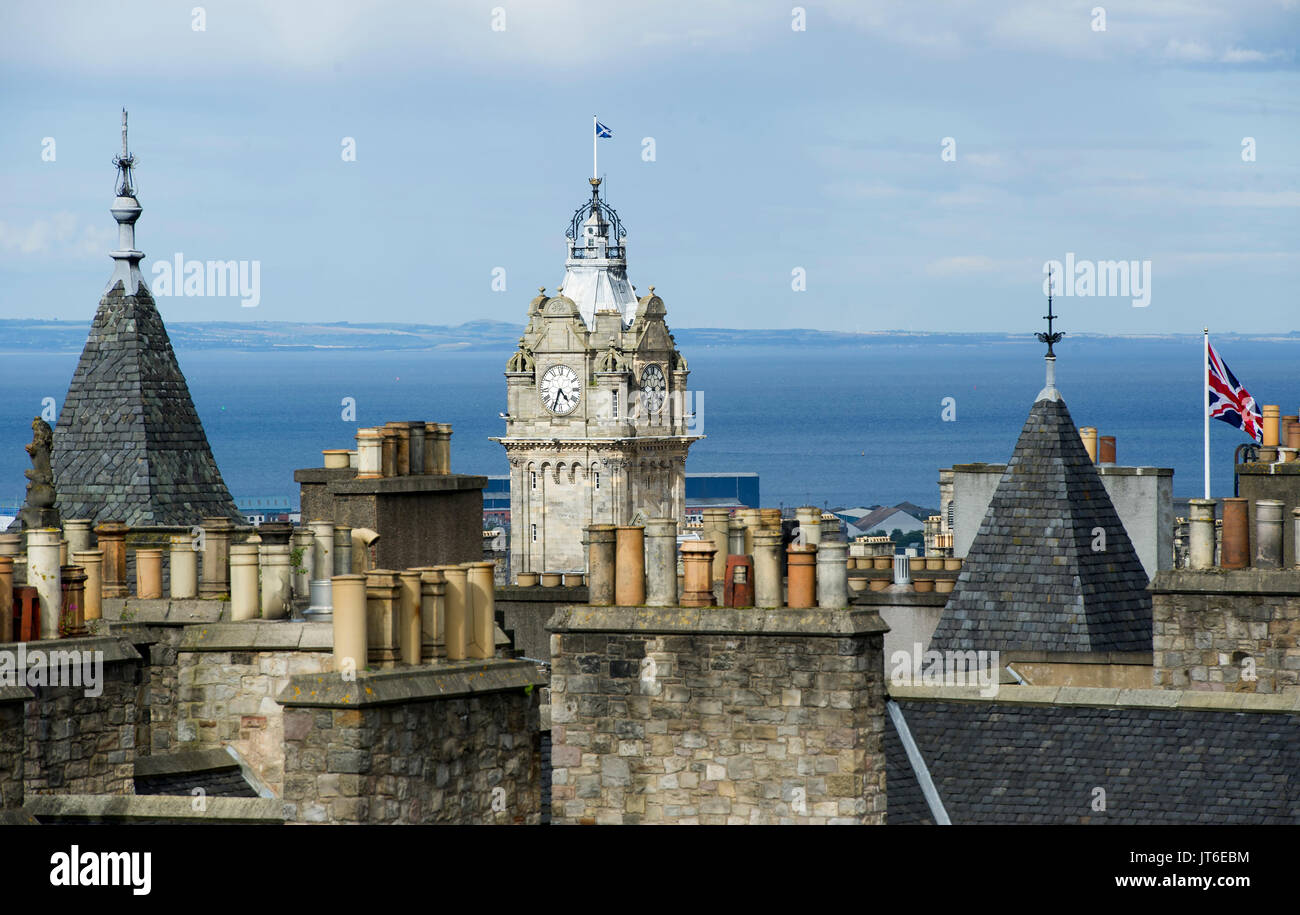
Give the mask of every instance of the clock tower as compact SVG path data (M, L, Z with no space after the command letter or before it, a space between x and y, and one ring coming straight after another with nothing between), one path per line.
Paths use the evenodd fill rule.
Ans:
M507 399L506 434L499 439L510 461L511 505L511 567L513 572L586 571L583 527L594 524L622 525L653 517L685 518L685 461L690 444L697 440L694 397L686 390L688 367L666 325L664 301L649 286L649 294L638 297L627 279L625 233L617 213L600 196L601 179L592 179L590 200L576 210L566 234L568 254L563 284L551 297L542 292L530 302L524 335L506 367Z

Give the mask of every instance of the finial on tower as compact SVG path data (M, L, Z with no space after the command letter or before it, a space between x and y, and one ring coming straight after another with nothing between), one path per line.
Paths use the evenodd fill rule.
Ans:
M1053 323L1056 318L1052 309L1052 300L1053 280L1050 266L1049 269L1048 296L1048 315L1043 317L1048 323L1047 333L1039 333L1035 335L1038 340L1047 344L1048 349L1045 356L1046 370L1046 384L1043 390L1039 392L1036 400L1045 400L1060 401L1060 396L1055 384L1055 363L1056 359L1053 349L1053 344L1060 341L1064 334L1054 331Z
M120 156L114 158L113 162L118 170L117 197L135 197L135 191L133 180L133 168L135 164L135 158L129 153L128 140L128 111L123 107L122 112L122 143Z
M1048 315L1042 317L1049 323L1047 333L1037 333L1036 336L1039 341L1046 343L1048 347L1047 356L1054 357L1053 344L1060 341L1064 335L1062 332L1053 332L1053 323L1056 317L1052 309L1052 298L1053 280L1050 266L1049 268L1048 299Z
M122 112L122 145L121 154L112 160L118 170L116 198L110 211L119 226L119 247L109 253L115 262L114 271L104 292L109 291L120 281L123 285L125 295L135 295L144 282L139 270L139 264L145 255L135 247L134 226L142 211L137 199L133 178L135 159L129 152L127 132L127 112L125 107Z

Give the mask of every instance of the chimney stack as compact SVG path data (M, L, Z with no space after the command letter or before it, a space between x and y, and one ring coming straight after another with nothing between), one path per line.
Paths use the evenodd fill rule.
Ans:
M1255 567L1265 569L1280 569L1282 565L1283 533L1283 502L1276 500L1261 500L1255 502L1256 518L1256 546L1253 563Z
M1098 464L1116 464L1116 440L1115 436L1102 436L1099 441Z
M1250 552L1249 547L1249 499L1236 497L1223 499L1223 516L1221 558L1221 566L1225 569L1247 569Z
M1079 432L1085 448L1091 461L1096 464L1098 457L1098 430L1094 427L1087 426L1079 428Z

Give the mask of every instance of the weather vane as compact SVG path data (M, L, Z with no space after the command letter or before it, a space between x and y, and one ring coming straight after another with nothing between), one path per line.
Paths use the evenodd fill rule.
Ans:
M122 146L121 155L112 160L119 172L119 180L117 190L117 196L124 197L135 197L135 191L133 183L133 168L135 164L135 158L128 152L128 144L127 111L124 107L122 111Z
M1047 333L1039 333L1035 335L1038 340L1047 344L1047 355L1054 357L1053 344L1060 341L1064 335L1062 332L1053 332L1053 322L1055 318L1052 309L1052 298L1053 282L1051 268L1049 267L1048 315L1043 317L1048 323Z

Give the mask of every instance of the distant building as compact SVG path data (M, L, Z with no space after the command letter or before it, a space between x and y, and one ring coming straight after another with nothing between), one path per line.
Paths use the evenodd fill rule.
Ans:
M289 522L298 523L301 517L300 513L293 505L290 497L272 497L268 498L236 499L236 506L246 523L257 525L267 522Z
M483 516L485 528L496 526L509 527L511 519L510 504L510 477L506 475L491 475L487 477L488 482L483 492Z
M628 524L637 518L685 516L685 461L690 444L699 439L687 381L689 369L667 326L665 303L651 288L638 297L627 276L625 235L618 215L599 194L601 179L591 178L591 199L578 208L569 225L564 282L554 295L539 294L529 303L527 327L506 367L507 406L505 435L499 438L510 463L511 572L585 571L584 527L594 524Z
M850 539L880 530L888 534L897 529L905 533L924 530L926 518L935 513L931 510L918 507L908 501L892 507L879 507L855 518L852 513L856 510L838 511L833 513L848 524L848 535Z

